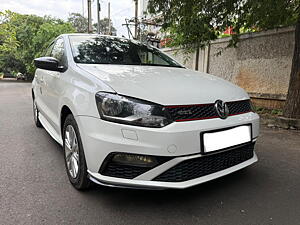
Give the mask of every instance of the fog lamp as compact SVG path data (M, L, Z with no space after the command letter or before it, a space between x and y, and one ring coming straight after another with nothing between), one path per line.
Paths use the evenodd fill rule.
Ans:
M155 157L151 156L143 155L132 154L122 153L118 153L113 156L112 161L113 162L120 164L127 165L145 167L154 167L159 164L158 163Z

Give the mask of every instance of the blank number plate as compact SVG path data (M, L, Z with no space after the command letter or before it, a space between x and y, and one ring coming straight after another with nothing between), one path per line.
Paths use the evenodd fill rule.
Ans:
M204 153L212 152L218 150L245 143L250 142L251 140L251 126L249 125L243 125L245 126L241 126L221 131L212 132L208 132L203 134L203 139Z

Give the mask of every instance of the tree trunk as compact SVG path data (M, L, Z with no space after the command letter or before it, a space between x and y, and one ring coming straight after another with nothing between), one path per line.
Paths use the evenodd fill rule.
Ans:
M300 17L296 25L295 34L295 40L294 55L292 61L292 66L288 91L287 98L284 109L284 116L288 118L295 118L300 119Z

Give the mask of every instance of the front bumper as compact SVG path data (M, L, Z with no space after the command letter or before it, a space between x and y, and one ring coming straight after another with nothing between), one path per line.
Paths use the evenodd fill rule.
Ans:
M253 158L246 161L237 165L221 171L191 180L182 182L164 182L148 180L143 180L140 178L136 178L132 180L112 177L104 176L98 173L93 173L90 171L88 171L91 177L91 180L99 184L107 186L124 187L136 188L155 189L164 189L168 188L177 189L182 189L190 187L212 180L229 174L244 168L254 163L258 160L255 152ZM193 156L187 157L177 158L162 166L158 169L166 170L178 163L185 160L191 159L191 157L202 157L200 156Z
M190 180L179 182L169 182L155 181L154 178L180 163L190 159L203 157L201 153L200 133L205 131L236 126L246 124L252 124L252 140L254 143L259 133L259 118L257 114L251 112L243 114L229 117L225 120L215 119L185 122L175 122L163 128L149 128L137 127L113 123L104 121L97 118L82 116L77 116L76 118L82 138L88 170L91 180L104 185L121 186L139 188L161 189L166 188L178 188L180 189L189 187L223 176L248 166L257 161L257 157L255 152L251 158L238 164L222 170ZM120 152L159 156L166 156L174 158L132 179L128 179L106 176L98 172L105 158L112 152Z

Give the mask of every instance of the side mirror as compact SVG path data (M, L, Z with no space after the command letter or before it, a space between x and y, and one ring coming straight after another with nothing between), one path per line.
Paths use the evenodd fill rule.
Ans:
M64 71L64 67L63 66L59 66L59 62L56 58L50 57L42 57L34 59L34 63L37 68L53 71L63 72Z

